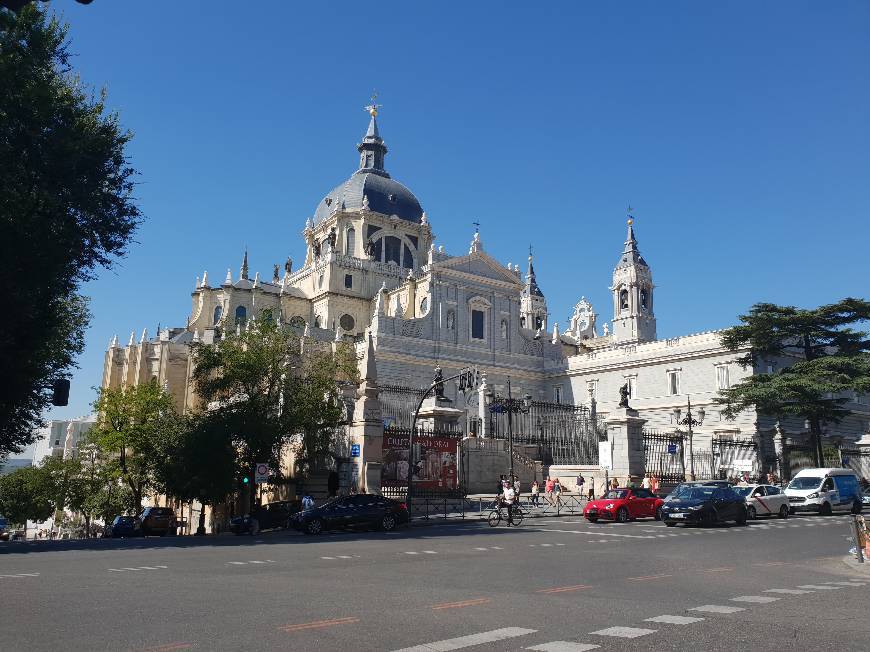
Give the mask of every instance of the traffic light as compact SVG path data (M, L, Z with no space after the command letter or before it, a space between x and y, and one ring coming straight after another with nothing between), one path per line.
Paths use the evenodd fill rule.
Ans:
M68 406L68 401L70 389L70 381L67 379L58 379L53 383L52 390L52 405L57 406Z

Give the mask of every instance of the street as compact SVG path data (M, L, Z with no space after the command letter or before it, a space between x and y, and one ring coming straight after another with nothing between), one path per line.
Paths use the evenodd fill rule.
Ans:
M755 649L802 650L834 646L843 650L868 650L870 574L858 574L844 563L848 518L808 516L750 523L747 527L668 528L656 521L592 525L576 517L529 519L519 528L491 528L477 521L381 532L337 533L314 538L285 531L249 537L108 540L6 544L0 557L0 587L3 597L0 649L67 650L401 650L542 650Z

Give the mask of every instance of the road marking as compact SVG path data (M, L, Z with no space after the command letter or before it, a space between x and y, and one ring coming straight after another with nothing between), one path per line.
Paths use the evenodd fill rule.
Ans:
M762 604L769 603L779 600L780 598L766 596L750 595L746 595L742 596L731 598L731 601L737 602L754 603Z
M359 622L359 618L353 617L345 617L336 619L317 621L305 623L281 626L278 629L288 633L310 629L321 628L339 625L348 624Z
M250 561L247 563L254 564L263 564L267 562L263 561L252 561L254 560Z
M752 564L756 566L769 567L782 566L787 565L786 562L761 562L763 563L758 563Z
M471 599L463 601L454 602L437 604L430 607L434 610L439 610L466 607L489 603L491 599L483 598L476 599Z
M799 595L806 594L814 592L809 590L791 589L768 589L763 592L769 593L773 593L789 595Z
M231 561L226 563L236 565L245 565L246 563L247 562Z
M130 571L151 570L167 569L167 566L163 565L158 566L131 567L113 568L107 569L107 571L114 572L126 572Z
M594 649L599 648L599 645L566 641L553 641L551 642L525 648L526 649L541 652L583 652Z
M728 614L746 610L744 608L731 606L719 605L711 605L703 605L699 607L687 609L691 611Z
M439 554L435 551L431 550L423 550L422 552L425 554Z
M568 592L592 588L590 585L574 585L572 586L568 586L537 590L536 593L542 593L546 594Z
M552 544L548 543L541 543L543 544L538 544L542 547L552 547Z
M587 534L597 536L604 536L639 539L653 539L657 537L651 535L635 535L611 533L596 531L580 531L572 530L552 529L547 532L553 532L573 534Z
M420 552L412 551L406 551L405 554L410 555L418 555L419 553Z
M487 551L488 549L489 548L481 547L476 547L475 550L480 551Z
M674 576L670 574L658 574L660 575L642 576L630 577L625 579L631 581L645 581L665 578Z
M321 556L321 559L328 560L334 560L337 558L330 556ZM232 563L242 563L240 562L229 562Z
M30 577L34 577L39 576L39 573L20 573L18 574L8 574L0 575L0 578L9 578ZM113 570L112 568L108 570Z
M654 633L658 630L620 626L616 626L592 632L590 634L595 635L608 636L622 638L634 638Z
M140 652L172 652L178 650L185 650L191 648L193 644L181 642L176 642L142 649Z
M673 615L662 615L651 618L645 619L645 622L651 622L682 625L690 624L705 620L703 617L693 617Z
M823 590L835 590L843 588L839 586L821 585L817 585L809 584L807 585L798 585L798 588L804 589Z
M478 645L486 644L535 633L537 630L514 627L508 627L455 638L438 641L430 643L402 649L394 652L448 652Z
M702 569L701 572L730 572L734 570L734 568L726 567L721 567L719 568Z
M347 555L338 555L337 557L340 559L351 559L354 557Z

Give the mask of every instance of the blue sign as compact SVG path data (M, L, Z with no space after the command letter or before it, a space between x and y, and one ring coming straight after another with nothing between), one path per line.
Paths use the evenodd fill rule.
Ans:
M850 458L847 456L843 456L842 459L842 463L844 467L847 467L848 466L850 462Z
M358 444L352 444L351 447L351 457L360 457L360 445Z
M677 445L674 443L669 443L667 447L667 452L670 454L675 454L677 451Z

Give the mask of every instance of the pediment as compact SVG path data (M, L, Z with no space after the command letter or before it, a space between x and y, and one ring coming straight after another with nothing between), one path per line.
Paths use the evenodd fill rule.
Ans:
M474 276L513 284L522 287L522 280L505 266L483 252L474 252L468 255L449 259L436 263L436 267L441 270L453 270Z

